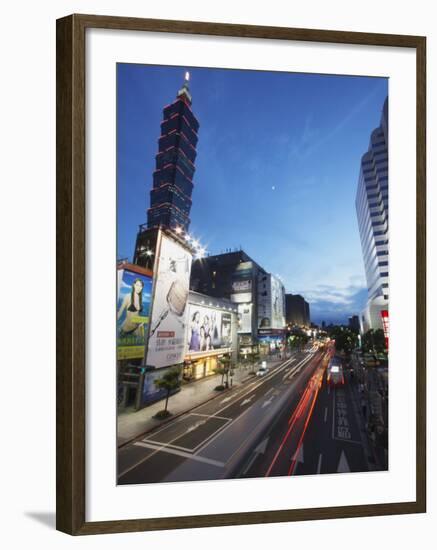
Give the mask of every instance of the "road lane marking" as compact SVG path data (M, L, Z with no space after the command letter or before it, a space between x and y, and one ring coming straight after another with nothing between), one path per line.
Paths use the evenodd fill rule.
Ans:
M255 397L254 393L251 397L245 399L241 402L240 406L243 406L251 402L253 398L254 397Z
M299 445L299 446L292 457L292 459L294 462L298 462L303 463L304 461L304 447L303 443Z
M316 387L313 399L311 403L309 411L307 415L301 436L299 441L298 446L303 445L303 440L311 418L315 404L317 400L321 385L319 382ZM314 387L317 379L320 381L324 371L323 366L321 370L319 365L318 371L314 374L309 383ZM288 472L288 475L294 475L294 473L297 462L295 459L292 463ZM316 377L319 372L321 372L321 376Z
M213 443L215 439L221 435L238 420L241 420L243 416L245 416L248 412L252 410L252 408L251 407L247 407L241 414L233 419L223 427L224 428L217 433L214 433L211 437L207 438L197 450L196 448L196 452L200 452Z
M324 416L324 422L326 423L327 421L328 407L325 407Z
M145 437L141 442L175 449L188 452L195 452L207 441L213 436L221 432L233 419L217 416L209 415L202 415L202 417L207 417L207 419L196 422L180 433L174 438L167 442L160 441L154 438L156 434L151 434L153 437ZM218 419L225 422L219 426L203 439L199 444L194 447L186 447L179 445L173 443L176 441L184 437L202 425L206 424L209 419ZM187 418L198 415L194 413L191 413ZM171 428L172 424L168 424L166 428Z
M335 400L335 389L334 387L333 396L333 406L332 425L332 439L335 439ZM328 384L328 390L330 386Z
M332 439L338 441L362 445L363 442L352 439L350 428L349 415L348 417L349 408L342 388L337 390L334 386L333 391L333 410L332 433Z
M351 471L345 454L343 450L342 450L339 462L337 469L337 473L348 473Z
M227 402L231 400L233 396L229 396L220 401L220 404Z
M253 464L260 454L265 454L265 453L270 436L267 436L261 443L257 445L253 452L253 456L245 468L242 472L243 476L244 475L249 471Z
M164 452L197 461L223 468L225 463L212 459L195 454L188 453L181 450L165 447L161 447L140 441L135 443L133 445L155 450L158 452Z
M207 439L201 442L198 446L193 449L188 449L181 447L177 448L173 444L174 441L187 434L180 434L165 444L157 441L157 444L149 443L147 439L133 443L132 446L140 446L145 448L149 448L153 451L148 455L143 457L135 463L124 470L124 471L117 474L117 478L120 479L128 473L136 468L151 458L159 452L165 450L168 452L173 451L173 454L177 454L176 451L180 453L186 453L189 457L193 456L192 453L196 451L208 441L211 437L219 435L223 429L225 429L233 421L230 419L225 419L227 422L217 430L212 433ZM169 426L164 426L160 431ZM189 413L193 415L197 413Z
M255 385L242 395L239 395L235 401L226 405L215 414L221 413L228 408L233 405L240 399L245 397L256 390L259 387L264 384L279 373L283 371L288 365L288 363L294 358L291 358L284 362L283 364L276 368L269 374L263 377L261 381L257 381L256 385ZM311 357L307 358L303 358L301 362L307 362L311 360Z
M242 395L238 395L234 403L227 404L209 417L211 418L225 418L217 416L222 412L227 409L239 400L252 392L289 366L291 362L296 360L296 357L291 357L265 377L260 381L256 381L252 388ZM226 419L229 421L191 450L193 452L199 452L209 445L237 420L241 419L243 415L250 411L252 407L247 407L241 414L232 419ZM119 479L129 472L154 456L162 448L169 449L168 445L180 438L184 434L180 434L165 445L158 443L162 447L154 448L153 452L125 470L118 475ZM248 436L226 462L229 462L250 437ZM304 357L297 366L305 364L312 360L313 356L309 357ZM187 417L184 415L180 415L182 416L170 424L173 425ZM154 436L169 426L160 427L157 431L153 432ZM185 452L186 448L175 449L173 444L170 450ZM150 445L145 440L141 441L143 446ZM192 414L201 414L199 413L189 413ZM188 454L190 457L195 455Z
M264 476L269 477L277 459L281 452L298 418L298 411L302 406L303 402L306 401L306 397L312 380L315 375L308 381L306 388L299 401L298 404L289 420L289 427L268 469ZM303 438L309 422L320 388L320 384L316 387L314 398L309 411L300 440L299 439L298 448L303 442ZM293 461L289 470L288 475L292 475L297 461ZM322 377L323 375L323 358L319 362L318 373L320 370L320 364L322 364Z
M268 400L264 401L261 407L262 408L263 408L270 405L272 402L275 396L271 396Z
M320 474L321 472L322 458L322 454L320 453L319 455L317 469L317 474Z

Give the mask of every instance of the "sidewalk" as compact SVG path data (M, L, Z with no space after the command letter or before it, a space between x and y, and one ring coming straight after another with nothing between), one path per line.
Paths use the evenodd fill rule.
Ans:
M235 371L232 388L222 391L215 391L214 388L221 383L221 375L214 375L182 385L181 390L170 397L168 407L172 414L172 416L164 420L159 420L152 418L156 413L164 408L165 400L161 400L146 407L138 411L129 410L118 414L117 421L117 445L119 446L162 424L172 420L177 416L194 408L210 400L232 391L237 387L254 378L250 375L251 369L249 368L237 367ZM271 369L285 360L276 358L267 361Z
M361 423L361 431L363 442L365 446L367 457L369 463L370 469L382 470L386 465L386 460L384 456L384 450L372 440L368 427L368 422L372 411L371 394L368 390L360 391L358 378L355 372L352 380L349 372L348 379L350 388L355 404L356 411Z

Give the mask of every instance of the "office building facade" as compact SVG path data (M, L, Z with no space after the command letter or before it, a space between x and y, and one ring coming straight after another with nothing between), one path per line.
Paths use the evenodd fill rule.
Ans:
M240 354L250 353L258 348L258 294L259 282L262 275L267 275L266 271L253 260L243 250L237 250L195 260L192 265L190 284L191 290L213 297L230 299L236 305L238 312L238 343Z
M303 327L309 328L311 323L310 316L310 308L308 303L301 295L289 293L285 295L285 316L287 325Z
M360 317L361 332L366 332L370 329L383 329L381 312L388 310L389 290L389 220L388 197L388 99L386 99L383 106L380 124L371 134L368 150L362 157L356 197L356 210L367 284L368 296L367 305Z

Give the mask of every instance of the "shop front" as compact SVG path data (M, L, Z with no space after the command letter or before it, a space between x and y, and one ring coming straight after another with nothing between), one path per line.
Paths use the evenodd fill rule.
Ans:
M215 374L215 369L220 366L220 359L226 355L229 356L231 349L223 349L221 350L214 350L204 353L190 354L186 356L184 364L182 377L184 382L189 382L201 379Z
M238 337L239 353L240 359L245 360L253 354L259 353L258 342L253 339L251 334L239 334Z
M258 329L258 341L261 355L273 355L282 352L284 348L285 339L285 335L284 330L280 329Z

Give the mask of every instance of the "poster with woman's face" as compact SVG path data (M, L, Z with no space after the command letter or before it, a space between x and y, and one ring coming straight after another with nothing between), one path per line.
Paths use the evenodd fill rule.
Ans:
M118 274L117 328L117 359L125 359L142 358L144 354L145 339L149 322L149 316L152 286L152 278L144 274L136 273L127 269L119 269Z
M189 310L189 316L190 322L188 334L188 351L193 352L199 352L217 349L227 348L231 346L231 314L226 312L199 305L191 304Z

